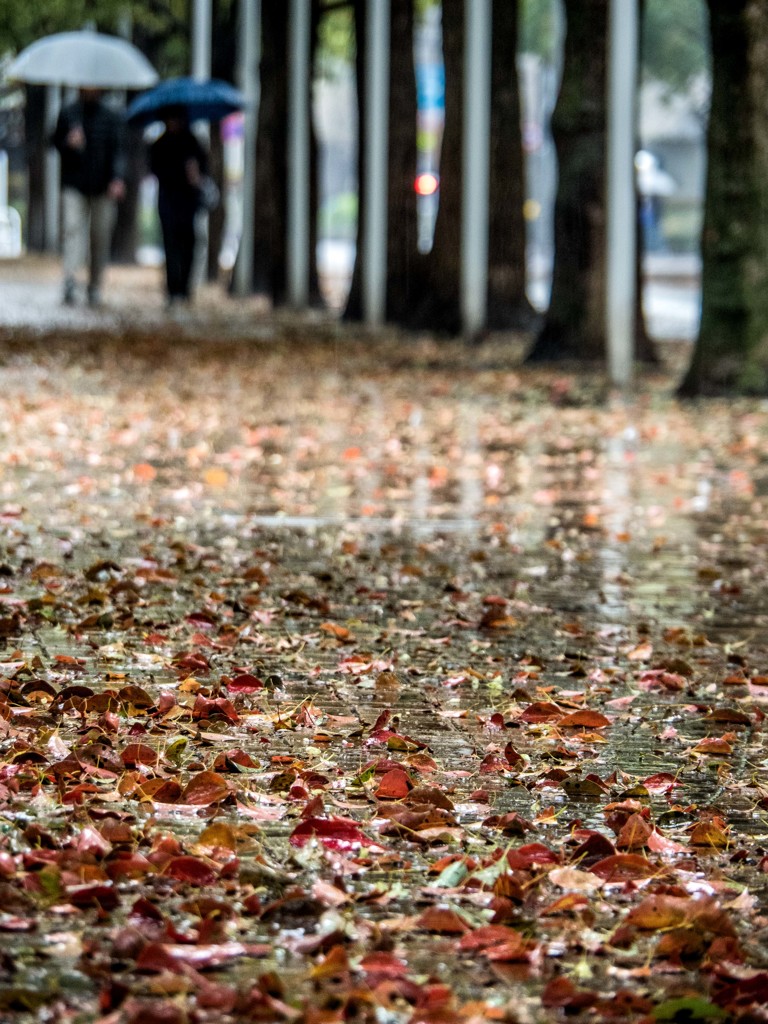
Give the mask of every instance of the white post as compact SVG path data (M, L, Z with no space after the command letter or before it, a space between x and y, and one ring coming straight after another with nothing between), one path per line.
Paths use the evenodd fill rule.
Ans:
M209 80L211 73L211 55L212 11L211 0L193 0L192 16L191 61L192 77L200 81ZM196 216L195 254L191 276L193 286L197 289L206 279L207 275L209 240L209 218L207 212L200 210ZM206 140L210 141L210 126L206 123L199 132Z
M0 210L8 206L9 186L9 160L7 151L0 149Z
M309 294L309 93L307 86L310 54L310 0L290 0L289 45L289 109L287 227L287 284L289 304L295 309L307 307Z
M606 325L608 346L608 366L611 383L623 388L631 383L633 367L636 293L636 207L634 173L634 159L636 112L635 108L638 49L638 0L611 0L609 25L607 181Z
M211 0L194 0L192 16L192 76L198 80L205 80L210 77L211 67L211 49L212 15Z
M241 234L234 275L234 291L239 296L247 296L252 290L254 251L255 184L258 104L260 88L259 79L261 9L261 0L240 0L240 22L238 84L246 99L243 134L242 217Z
M46 252L58 251L60 231L60 159L58 151L50 146L46 152L44 174L44 244ZM61 86L50 85L46 87L45 102L45 131L48 136L55 127L61 106Z
M489 184L491 25L491 0L465 0L464 104L462 213L461 292L462 319L465 336L472 337L485 327L487 309Z
M386 310L388 153L390 4L390 0L368 0L367 9L366 67L367 79L367 103L366 120L368 129L366 141L366 198L363 264L362 270L363 304L365 322L375 327L384 322Z

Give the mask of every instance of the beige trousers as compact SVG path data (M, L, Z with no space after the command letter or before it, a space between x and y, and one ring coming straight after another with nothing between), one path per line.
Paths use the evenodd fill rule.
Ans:
M74 282L81 268L88 262L89 271L88 286L90 292L97 292L100 287L104 270L107 265L116 212L115 203L105 195L85 196L75 189L62 188L62 244L63 266L65 280Z

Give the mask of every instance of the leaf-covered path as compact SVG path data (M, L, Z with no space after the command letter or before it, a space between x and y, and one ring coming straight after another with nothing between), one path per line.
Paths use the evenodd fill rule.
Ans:
M661 374L633 402L604 401L589 380L521 370L503 349L292 336L269 341L195 341L171 330L158 336L4 338L0 351L0 1020L132 1024L231 1022L470 1024L477 1021L768 1021L768 785L765 720L768 691L767 577L768 409L756 403L677 406Z

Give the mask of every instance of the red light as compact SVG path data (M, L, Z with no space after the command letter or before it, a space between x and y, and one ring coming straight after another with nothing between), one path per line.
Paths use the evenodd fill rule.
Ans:
M425 172L418 175L415 180L414 187L417 194L423 196L427 196L432 195L437 192L439 185L439 180L437 176L430 172Z

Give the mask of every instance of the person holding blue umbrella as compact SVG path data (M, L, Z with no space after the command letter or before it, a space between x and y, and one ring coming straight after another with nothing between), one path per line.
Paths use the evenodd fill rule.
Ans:
M201 206L202 183L207 171L207 156L199 140L190 129L186 109L180 106L168 107L164 112L165 131L151 146L149 152L149 168L158 180L158 210L164 244L167 301L168 309L190 300L190 283L196 243L195 223L196 215Z
M207 175L207 158L202 146L189 127L190 121L216 121L246 106L243 94L228 83L214 79L203 81L187 77L168 79L134 99L127 111L127 122L143 127L163 119L166 131L150 148L150 169L159 181L158 207L166 256L166 279L169 308L189 299L191 271L194 262L196 213L201 208L212 209L218 201L207 194L213 183Z

